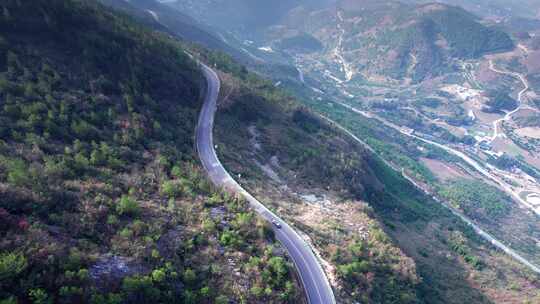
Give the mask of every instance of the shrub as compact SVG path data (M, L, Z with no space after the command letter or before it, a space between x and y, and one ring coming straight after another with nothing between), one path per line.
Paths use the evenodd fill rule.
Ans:
M171 174L173 177L180 178L182 176L182 172L181 168L178 165L174 166L171 170Z
M83 268L84 269L80 269L77 273L77 278L81 281L86 281L89 277L89 272L88 270Z
M76 248L72 248L69 253L68 257L64 262L63 267L66 269L74 271L79 269L82 267L84 258L82 252Z
M40 288L36 289L31 289L29 292L29 297L32 301L33 304L45 304L52 303L52 302L45 290L44 290Z
M87 122L83 120L78 120L80 121L74 121L71 125L71 130L78 138L90 140L95 138L96 134L96 132L94 128Z
M133 231L128 228L123 228L125 229L122 229L119 233L120 236L124 238L131 238L133 235Z
M20 159L16 159L8 162L7 175L8 182L14 186L22 187L28 185L31 179L28 172L28 169L25 162Z
M186 283L194 283L197 279L197 277L195 273L192 269L188 268L184 271L183 278Z
M216 231L216 225L214 221L212 219L208 218L202 221L204 222L202 224L204 232L213 233Z
M268 264L267 270L269 270L271 274L271 278L267 277L265 279L263 274L263 279L272 286L275 287L283 286L287 277L288 273L288 269L284 259L281 257L273 257L269 259Z
M225 304L229 303L229 301L228 297L224 295L219 295L221 296L216 297L215 302L217 304Z
M110 214L107 218L107 224L110 225L114 225L118 224L119 221L117 216L113 214Z
M253 294L256 298L260 298L263 294L264 293L264 289L258 286L253 286L250 290L251 294Z
M135 276L131 277L127 277L123 280L122 289L126 297L132 299L130 302L141 303L145 303L154 302L159 300L161 294L159 290L153 286L152 279L147 276Z
M74 302L75 299L83 294L83 290L81 287L71 286L62 286L59 290L59 296L69 302Z
M170 198L175 198L181 195L182 194L181 187L178 182L173 180L169 180L164 182L161 187L161 192L165 195Z
M108 295L94 294L92 295L90 301L91 304L119 304L123 303L123 299L121 295L112 293L106 294Z
M116 207L116 210L119 215L136 216L140 213L140 207L138 203L131 197L124 195L123 195L120 200Z
M237 246L241 244L241 241L236 233L229 231L225 231L221 234L220 239L220 241L221 245L225 246L229 246L233 247Z
M10 298L2 299L0 300L0 304L18 304L18 302L16 298L14 297L8 297Z

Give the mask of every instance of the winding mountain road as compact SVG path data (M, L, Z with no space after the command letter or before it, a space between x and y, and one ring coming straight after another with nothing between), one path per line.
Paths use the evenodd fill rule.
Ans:
M216 73L206 65L200 64L207 82L207 89L203 107L200 114L196 134L196 143L198 154L204 168L213 184L229 192L241 195L247 199L253 209L264 218L270 222L279 223L281 227L273 226L276 237L287 250L296 268L306 294L308 304L334 304L335 300L332 289L324 272L311 248L291 227L268 209L238 184L225 169L219 160L214 149L213 136L214 119L217 108L217 101L220 88L220 81Z

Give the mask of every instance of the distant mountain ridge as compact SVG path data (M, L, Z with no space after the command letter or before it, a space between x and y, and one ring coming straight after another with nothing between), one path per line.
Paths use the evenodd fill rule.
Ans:
M195 1L190 0L177 0L172 6L200 21L225 29L241 39L253 40L260 44L272 45L274 49L284 51L292 55L315 52L314 56L325 59L329 63L341 60L336 53L350 65L348 69L358 77L384 79L391 79L419 81L442 74L451 69L455 60L476 58L488 53L510 50L515 46L509 35L497 28L487 25L477 16L459 7L440 3L418 4L419 0L405 2L390 0L377 1L373 0L330 0L308 1L303 0L266 2L241 0L224 1L220 0Z
M117 10L123 11L149 26L169 33L189 42L196 43L211 49L223 51L234 56L237 60L246 61L245 54L223 41L212 29L196 20L192 17L177 10L172 9L165 4L155 0L99 0L100 2Z
M513 42L507 34L499 30L482 24L479 18L461 8L442 4L409 5L396 1L367 1L341 0L334 6L318 11L293 12L286 25L278 30L284 32L295 30L311 34L325 45L327 55L331 57L335 49L339 48L343 56L357 72L368 75L377 74L396 79L410 78L417 81L443 72L453 59L464 59L475 58L487 53L513 49ZM342 41L341 45L336 45L336 41ZM303 22L299 22L299 18L304 18ZM342 34L338 28L344 29Z
M327 6L336 0L282 0L264 1L242 0L178 0L169 2L169 4L197 19L230 31L245 30L258 30L277 23L291 10L299 6L307 6L313 8L318 8Z

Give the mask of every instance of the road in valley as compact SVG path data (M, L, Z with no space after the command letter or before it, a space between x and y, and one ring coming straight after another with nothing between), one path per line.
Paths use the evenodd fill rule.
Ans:
M391 128L396 130L402 134L412 138L414 138L423 142L440 148L451 154L457 156L486 178L496 183L498 187L512 197L519 203L528 208L538 215L540 215L540 208L536 208L531 204L522 198L519 194L519 192L514 191L505 181L490 172L483 166L463 152L447 146L424 138L414 134L409 130L405 130L390 122L373 114L362 111L344 103L334 102L356 113L368 118L374 119Z
M224 168L217 156L213 142L213 135L214 119L217 108L217 103L220 87L220 81L216 73L211 69L203 64L200 65L207 81L207 89L203 107L200 114L196 132L196 143L198 154L204 168L213 184L229 192L244 196L255 211L268 221L278 223L282 227L273 226L276 237L287 250L296 268L304 289L309 304L334 304L335 300L331 286L318 260L309 245L286 223L251 195L236 182Z
M469 219L446 203L440 200L435 196L421 186L411 178L405 174L404 170L402 168L401 174L418 189L431 197L458 217L468 225L481 237L490 243L495 247L501 250L530 269L540 275L540 268L532 263L512 249L496 239ZM362 140L356 136L350 131L336 122L324 116L320 115L321 118L329 122L329 123L349 136L354 140L362 145L371 152L376 155L376 152ZM395 166L384 159L380 158L384 163L394 170L401 171ZM435 144L439 147L444 148L441 145L433 142L426 141L430 143ZM369 118L374 118L370 114ZM349 107L343 103L342 105Z

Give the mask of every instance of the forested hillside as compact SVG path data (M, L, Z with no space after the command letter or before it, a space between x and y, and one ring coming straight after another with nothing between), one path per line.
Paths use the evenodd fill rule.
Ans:
M186 55L182 46L167 36L144 28L122 14L109 12L95 1L53 0L20 1L8 0L0 2L0 182L0 303L228 303L234 301L277 303L298 302L301 297L290 262L274 242L271 229L240 200L224 195L211 187L197 164L193 151L193 134L199 107L200 92L204 82L196 64ZM250 289L261 290L257 297L244 291Z
M186 51L215 69L222 82L214 132L218 155L233 177L312 244L340 303L481 303L531 301L538 299L538 278L476 236L473 230L433 199L413 186L405 174L431 173L403 153L403 139L380 124L352 114L325 99L305 98L302 102L283 89L285 83L266 80L234 61L233 57L191 43L198 43L232 52L220 39L205 34L187 14L216 22L244 40L240 29L259 30L282 20L296 5L308 10L295 12L310 18L291 26L293 34L271 45L309 56L321 56L336 51L338 10L342 13L343 45L337 48L361 72L383 71L386 75L422 80L451 58L459 60L510 47L506 34L484 25L467 12L446 6L399 6L387 10L376 1L347 1L352 7L334 7L324 11L333 0L264 2L244 0L181 0L172 6L183 9L180 13L158 11L163 7L151 0L3 0L0 4L0 304L37 303L304 303L303 291L285 250L275 241L271 227L238 198L223 193L209 184L194 152L194 133L205 83L197 65ZM508 213L502 204L508 199L494 194L475 198L470 188L490 186L457 181L442 190L453 203L478 219ZM314 112L331 107L325 114L366 139L375 153ZM413 143L405 147L419 157L433 152ZM368 11L353 9L358 3L373 4ZM380 157L406 169L395 172ZM286 67L292 76L301 78L294 67ZM98 3L107 3L122 11L114 11ZM332 56L323 64L337 65Z

